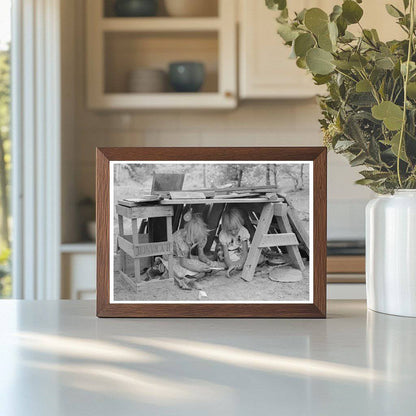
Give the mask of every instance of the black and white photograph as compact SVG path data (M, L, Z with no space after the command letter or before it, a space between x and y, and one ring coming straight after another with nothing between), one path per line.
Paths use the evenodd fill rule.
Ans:
M110 166L110 293L110 303L181 303L185 302L232 303L313 303L312 205L313 185L312 163L291 161L245 162L127 162L111 161Z

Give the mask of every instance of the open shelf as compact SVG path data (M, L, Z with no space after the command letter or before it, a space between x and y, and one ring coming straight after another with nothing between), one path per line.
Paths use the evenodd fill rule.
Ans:
M144 18L123 18L116 17L112 18L106 18L101 20L100 25L103 31L117 31L122 32L126 31L149 32L183 31L215 31L219 30L221 22L219 18L214 17L198 18L174 18L166 17Z
M204 4L202 5L205 9L204 10L203 15L194 17L218 17L219 8L218 6L219 0L204 0ZM101 13L102 17L107 18L116 17L115 6L116 0L103 0ZM166 7L165 0L158 0L158 6L157 15L154 17L146 17L146 19L152 19L163 16L164 17L168 17L172 19L177 18L174 16L169 16L168 8ZM134 18L128 17L123 17L122 19L132 19ZM188 17L185 19L193 19L193 17ZM98 2L102 0L94 0ZM228 0L226 1L232 1Z
M218 10L215 17L167 17L163 10L155 17L114 17L113 0L103 1L87 0L87 106L92 109L226 109L236 108L237 103L236 42L236 30L229 29L236 26L235 3L229 0L214 0ZM201 91L193 93L176 93L168 84L155 93L129 92L129 73L141 69L155 69L165 71L167 79L170 62L190 61L203 63L206 75ZM142 83L137 90L149 92L149 88L144 89Z
M186 33L178 32L146 33L126 32L118 33L112 32L105 34L104 46L105 68L105 85L104 90L106 94L123 93L131 94L127 87L129 74L133 70L140 68L148 68L164 70L167 79L169 64L176 61L195 61L204 63L206 75L205 80L200 92L193 93L189 95L198 95L202 93L211 93L218 92L218 41L216 33L202 33L198 32ZM174 93L173 89L167 83L166 90L158 94Z

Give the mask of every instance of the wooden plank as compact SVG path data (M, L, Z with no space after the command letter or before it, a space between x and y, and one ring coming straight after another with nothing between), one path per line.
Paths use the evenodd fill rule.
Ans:
M123 216L131 219L134 218L153 218L162 217L173 216L173 208L168 206L163 206L153 204L151 205L142 206L134 207L125 207L120 205L116 205L116 213Z
M189 199L191 200L196 199L206 199L206 198L205 194L201 192L183 191L171 191L169 193L172 200Z
M133 260L134 264L134 272L136 280L138 283L140 280L140 261L137 257L136 252L136 247L138 246L139 242L139 236L138 229L137 218L132 218L132 236L134 248L134 256Z
M299 241L305 246L305 250L309 256L309 244L310 246L309 238L309 233L302 223L293 207L289 207L287 213L290 222L297 236Z
M338 273L343 274L365 274L365 256L327 256L327 272L334 274Z
M271 201L267 198L263 197L259 197L257 198L246 198L214 199L216 198L210 199L197 199L190 201L189 199L171 200L167 200L167 199L160 201L160 205L171 205L188 204L192 203L193 204L235 204L240 203L238 204L259 203L268 203Z
M170 243L171 248L170 252L168 254L168 270L169 278L174 278L174 273L173 266L174 268L173 261L173 243L172 222L172 217L167 217L166 220L167 238L169 245Z
M273 204L269 203L264 205L257 227L247 258L246 262L243 269L242 275L242 279L246 281L251 281L254 276L255 269L258 263L261 251L259 247L264 235L268 233L269 228L274 214L274 209Z
M153 243L139 244L134 246L134 258L148 257L153 256L166 254L170 254L173 249L173 243L170 241L165 241L163 242L157 242Z
M327 283L366 283L365 274L353 274L355 273L349 274L336 273L332 274L327 274Z
M265 185L263 186L240 187L217 188L202 188L194 189L191 191L200 192L213 192L218 193L239 192L252 192L269 193L267 192L277 193L278 191L277 187L272 185Z
M260 248L266 247L289 246L294 245L298 245L299 243L294 233L282 233L280 234L265 234L262 239L259 245Z
M137 291L137 282L135 282L132 278L122 271L119 271L120 277L127 283L136 291Z
M120 267L121 271L126 271L126 255L124 251L125 250L120 250ZM122 215L118 215L118 219L119 235L120 237L124 237L124 219ZM119 243L118 245L118 240L117 238L117 242L119 249L120 247Z
M282 216L287 214L288 208L287 204L285 203L277 203L275 204L274 205L274 210L275 216Z
M306 268L301 257L298 246L288 246L286 247L289 256L294 266L298 268L302 271ZM275 217L280 231L282 233L292 233L292 229L290 225L289 220L286 213L283 213L283 215Z
M124 237L120 236L118 236L117 243L118 241L118 245L123 252L128 254L129 256L133 258L134 256L134 248L133 244ZM126 268L124 268L123 271L126 271Z

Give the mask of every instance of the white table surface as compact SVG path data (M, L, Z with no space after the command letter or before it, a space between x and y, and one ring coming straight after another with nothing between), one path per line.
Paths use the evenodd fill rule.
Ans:
M362 301L330 301L328 320L201 319L96 319L94 302L81 301L34 302L22 301L0 301L0 416L28 415L32 416L101 415L127 416L132 415L256 415L336 415L390 415L416 415L416 319L397 317L368 312Z

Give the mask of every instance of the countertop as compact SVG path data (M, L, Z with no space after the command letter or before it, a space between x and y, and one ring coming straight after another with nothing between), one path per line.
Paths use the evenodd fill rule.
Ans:
M0 416L28 415L35 416L98 415L102 416L157 415L284 415L355 415L416 415L416 319L396 317L367 311L363 301L329 301L327 320L206 319L96 319L95 303L87 301L5 301L0 301Z

